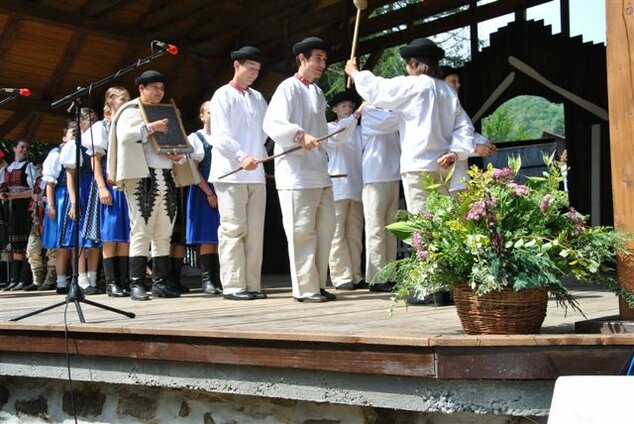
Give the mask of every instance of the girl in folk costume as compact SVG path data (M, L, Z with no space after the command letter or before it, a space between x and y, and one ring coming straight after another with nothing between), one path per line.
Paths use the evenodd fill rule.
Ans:
M97 271L100 255L99 244L88 238L84 232L80 231L79 236L79 240L75 240L75 225L79 225L80 230L84 227L84 220L93 220L94 216L88 216L88 211L92 214L97 213L96 208L88 208L88 202L92 184L93 176L90 157L85 147L81 146L80 164L79 199L76 198L76 191L74 178L76 165L75 160L75 142L70 142L65 145L60 154L60 160L67 173L68 201L63 212L70 219L65 219L60 234L61 239L60 243L62 247L73 247L77 243L81 249L78 274L78 283L84 290L86 294L96 294L103 293L102 289L97 287ZM85 132L96 119L95 113L91 109L82 108L81 112L80 131ZM80 217L75 217L75 205L78 201L80 205Z
M27 285L24 265L26 248L31 228L32 220L29 207L38 176L35 166L27 159L30 145L27 141L17 141L14 146L15 160L6 169L1 178L2 189L1 198L9 201L9 233L8 240L11 249L13 261L11 271L10 284L2 290L21 290Z
M106 283L106 293L113 297L122 297L129 296L129 257L130 225L128 206L124 193L118 190L114 190L106 174L107 153L111 119L119 107L130 100L130 94L125 88L118 86L108 88L105 94L104 119L93 124L82 136L82 143L88 155L92 157L92 165L94 173L93 188L87 214L92 220L85 220L84 235L95 242L103 244L103 266ZM97 210L93 212L89 209L95 202L97 196Z
M8 244L8 201L0 200L0 289L4 288L10 284L9 267L9 261L8 259L9 253L5 250ZM8 164L5 159L5 155L4 151L0 150L0 176L3 176Z
M43 248L49 250L56 250L55 268L56 280L53 285L57 288L58 294L64 294L68 292L67 277L67 266L70 255L70 249L60 247L60 233L64 220L64 209L68 201L68 194L66 180L66 173L63 169L60 159L60 152L66 143L73 143L76 126L75 121L68 121L61 144L50 151L43 163L43 180L46 185L46 203L42 237ZM45 290L49 284L48 279L40 289ZM53 272L49 269L49 276Z
M202 179L197 186L190 186L187 207L187 219L186 238L187 244L200 244L200 262L202 273L202 289L205 294L213 295L222 294L222 286L220 280L220 275L218 251L218 230L220 219L218 209L218 202L213 185L208 182L211 166L212 150L210 124L210 101L201 104L199 117L203 125L203 129L196 131L188 136L189 141L194 148L194 152L190 155L197 164Z

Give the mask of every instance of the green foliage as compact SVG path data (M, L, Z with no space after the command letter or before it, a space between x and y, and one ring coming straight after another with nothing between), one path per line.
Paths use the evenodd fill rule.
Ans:
M508 168L493 169L491 165L484 171L474 167L470 170L466 189L455 197L446 196L439 191L442 185L432 184L430 176L423 174L423 183L428 193L425 210L417 214L406 214L404 219L387 227L398 237L412 246L411 256L387 265L377 278L396 282L397 299L405 299L413 294L418 297L439 291L450 290L454 285L468 283L479 295L509 287L516 291L547 287L560 303L577 309L577 304L560 282L563 277L570 276L586 283L599 284L617 293L634 308L634 294L625 292L615 281L614 265L616 252L627 253L625 236L608 227L588 227L585 223L586 218L569 206L567 193L559 189L566 166L554 160L552 156L545 156L544 161L548 169L542 177L530 177L526 185L516 184L515 176L521 164L519 159L510 159Z
M544 98L532 96L518 96L501 105L494 113L482 120L482 133L495 142L534 139L540 139L543 131L548 131L556 134L565 135L564 114L563 105L551 103Z
M55 145L50 144L36 143L32 143L30 149L29 160L42 163L48 153ZM13 141L6 139L0 139L0 149L4 154L4 158L7 162L11 162L13 157Z

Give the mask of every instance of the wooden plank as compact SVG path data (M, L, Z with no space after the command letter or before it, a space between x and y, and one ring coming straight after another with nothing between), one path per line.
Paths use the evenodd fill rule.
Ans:
M607 57L607 69L610 137L614 223L616 228L629 232L634 231L634 170L632 160L634 153L634 87L632 72L634 68L634 44L630 43L634 36L634 5L630 2L606 1ZM634 257L618 257L617 268L619 283L631 293L634 293ZM623 300L620 300L620 313L623 320L634 320L634 309L628 307Z
M94 17L101 16L119 8L119 6L126 2L126 0L90 0L82 5L81 9L81 14Z
M631 355L632 346L614 346L607 348L602 346L588 347L566 346L556 347L481 347L447 348L437 350L437 378L444 379L539 379L550 380L567 375L621 375L623 366Z
M33 137L37 130L41 122L43 117L41 113L33 113L28 119L24 134L21 138L31 142L33 141Z
M29 116L30 112L26 110L17 110L5 121L0 126L0 138L6 137L11 131L22 123ZM3 106L4 109L8 109L9 103L8 103Z
M20 26L20 20L11 14L8 19L8 20L3 29L0 44L0 63L3 62L18 33L18 30Z
M84 40L84 35L83 31L76 31L68 45L67 44L64 56L60 59L47 84L43 91L43 96L46 98L53 98L58 94L61 83L66 76L70 68L73 64L77 56L77 53Z

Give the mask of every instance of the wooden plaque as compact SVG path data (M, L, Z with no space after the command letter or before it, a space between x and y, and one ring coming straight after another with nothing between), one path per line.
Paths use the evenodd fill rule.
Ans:
M168 130L167 134L156 132L150 135L149 138L155 151L159 154L164 154L172 152L183 154L188 154L193 152L193 147L189 144L181 119L180 114L172 98L171 103L167 104L162 103L158 104L144 104L139 101L139 105L144 121L148 123L168 118Z

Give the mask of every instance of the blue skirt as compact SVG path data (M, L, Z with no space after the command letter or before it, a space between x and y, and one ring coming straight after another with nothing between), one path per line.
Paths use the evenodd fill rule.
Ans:
M123 191L115 190L109 185L106 186L112 196L113 202L112 206L109 206L101 204L100 213L101 238L102 242L130 243L130 226L129 211L127 201Z
M59 235L63 220L63 213L65 205L67 201L68 194L66 186L55 186L55 196L56 216L54 220L50 219L47 212L48 208L48 204L44 214L44 218L42 236L42 244L44 249L55 249L59 248Z
M85 219L91 219L91 217L86 217L87 206L92 184L92 174L80 174L80 181L79 193L80 201L80 206L82 213L79 222L79 228L83 229ZM63 209L64 213L64 222L62 228L62 233L60 236L60 247L70 247L74 246L74 234L76 221L71 220L68 216L68 212L70 208L69 197ZM87 248L99 247L99 244L86 238L84 234L80 231L79 238L79 246Z
M209 206L205 193L196 185L189 186L189 195L187 201L186 240L188 244L218 244L218 229L220 221L220 217L218 209L213 209Z

